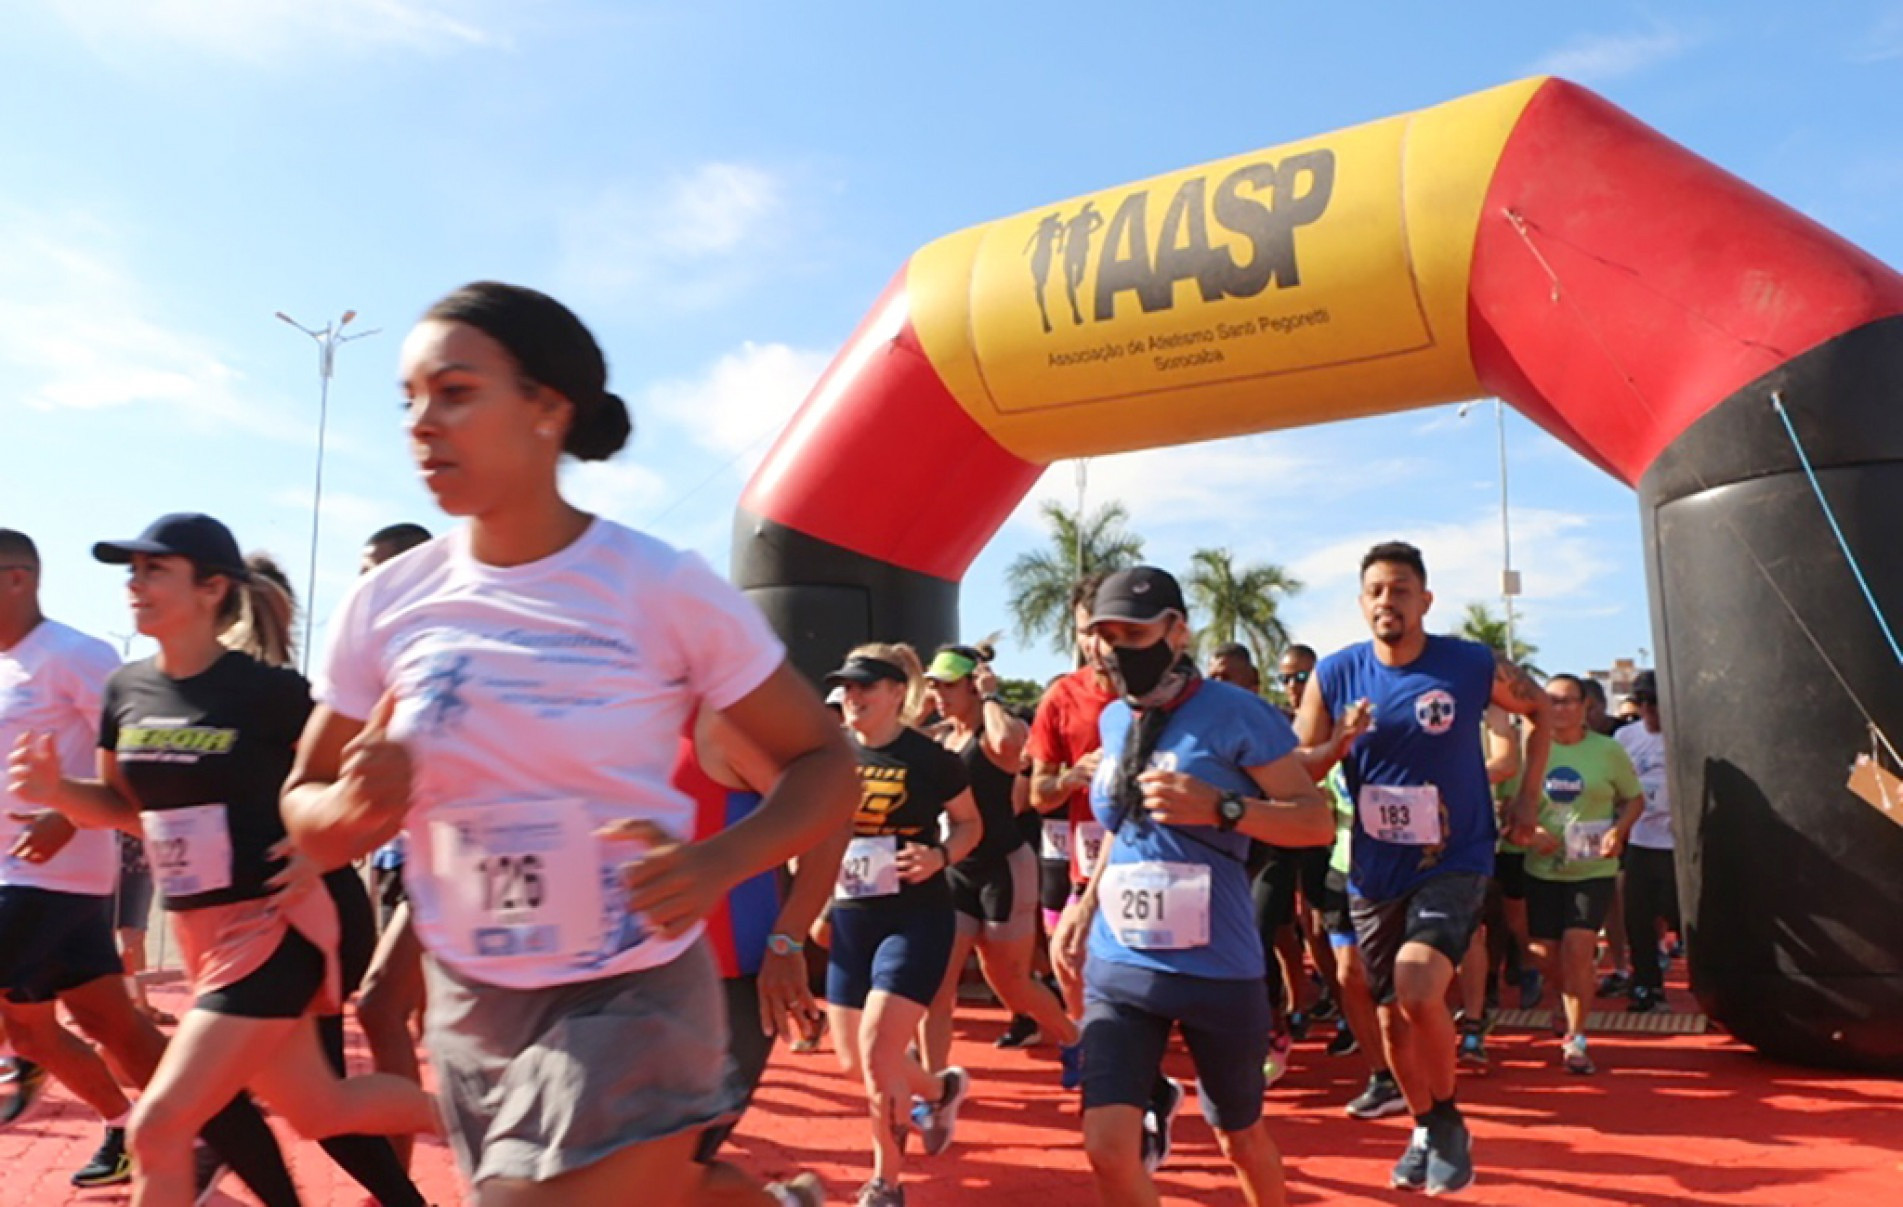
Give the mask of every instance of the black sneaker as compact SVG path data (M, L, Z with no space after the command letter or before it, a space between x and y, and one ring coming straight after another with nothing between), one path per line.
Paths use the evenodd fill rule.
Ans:
M132 1177L131 1160L126 1150L124 1129L117 1127L107 1127L102 1143L89 1162L70 1178L72 1185L83 1188L106 1187L130 1182Z
M905 1194L901 1187L875 1177L861 1187L855 1200L856 1207L905 1207Z
M1627 1012L1637 1014L1649 1013L1666 1009L1666 1004L1661 993L1657 990L1642 986L1634 986L1631 991Z
M1287 1018L1287 1034L1292 1041L1303 1041L1307 1038L1311 1017L1308 1013L1298 1010L1290 1013Z
M1325 1049L1325 1053L1330 1056L1344 1056L1353 1054L1359 1050L1359 1041L1347 1023L1343 1021L1337 1025L1336 1032Z
M1626 996L1631 986L1631 981L1625 972L1613 971L1601 978L1597 986L1597 997L1613 997Z
M1376 1119L1405 1112L1407 1108L1405 1098L1391 1074L1373 1073L1363 1091L1345 1106L1346 1113L1353 1118L1368 1120Z
M1032 1047L1042 1043L1043 1038L1036 1022L1027 1015L1014 1015L1008 1028L996 1039L994 1046L999 1049L1013 1050Z
M1145 1171L1154 1175L1167 1161L1173 1145L1172 1127L1186 1094L1181 1083L1172 1078L1163 1077L1154 1091L1152 1101L1143 1118L1142 1157Z
M30 1114L40 1098L46 1078L45 1070L37 1063L21 1058L15 1058L15 1075L10 1084L12 1092L0 1104L0 1127L10 1126L21 1121Z
M1455 1194L1472 1185L1475 1176L1472 1160L1472 1140L1463 1119L1457 1116L1427 1128L1427 1152L1425 1190L1429 1196L1443 1196Z
M194 1207L203 1207L212 1198L219 1184L230 1171L230 1167L218 1153L209 1145L199 1141L194 1144L193 1153L194 1183Z
M1487 1029L1482 1021L1462 1019L1458 1023L1457 1058L1459 1063L1479 1071L1485 1071L1489 1064L1489 1055L1485 1044Z
M1323 996L1317 1000L1308 1013L1310 1020L1325 1021L1337 1018L1339 1013L1338 1006L1333 996Z
M1429 1157L1429 1129L1418 1125L1413 1129L1408 1147L1391 1171L1390 1184L1392 1188L1415 1191L1423 1189L1427 1185Z

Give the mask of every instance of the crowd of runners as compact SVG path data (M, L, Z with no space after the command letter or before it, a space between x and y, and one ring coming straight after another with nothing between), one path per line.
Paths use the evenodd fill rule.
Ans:
M829 1045L866 1102L867 1174L857 1204L892 1207L955 1141L961 1104L986 1090L949 1059L969 964L1015 1016L998 1047L1052 1050L1051 1079L1081 1097L1081 1139L1101 1203L1152 1204L1188 1087L1163 1072L1178 1034L1194 1066L1196 1100L1250 1204L1283 1203L1283 1168L1265 1107L1298 1042L1327 1033L1326 1056L1366 1063L1366 1087L1341 1106L1355 1120L1412 1115L1390 1183L1442 1196L1473 1183L1474 1147L1457 1102L1460 1066L1485 1067L1487 1035L1504 993L1523 1009L1551 1002L1563 1068L1594 1073L1585 1020L1595 997L1627 992L1631 1011L1657 1010L1677 908L1656 685L1640 674L1619 728L1591 678L1534 678L1482 645L1428 632L1429 576L1421 551L1399 541L1373 547L1360 564L1360 604L1371 638L1326 657L1291 645L1268 694L1247 647L1226 644L1198 663L1191 611L1171 574L1145 565L1076 583L1076 665L1027 709L1006 700L990 648L872 643L851 651L815 691L750 604L697 558L569 504L559 492L559 461L613 456L632 429L593 337L566 307L530 289L478 282L439 300L404 341L400 374L416 468L454 527L441 537L407 522L374 533L310 681L295 669L296 598L281 572L209 515L173 513L92 553L127 570L126 600L154 656L122 666L110 647L41 613L39 552L25 532L0 528L0 739L10 756L0 839L0 1016L11 1051L0 1087L0 1128L25 1118L53 1078L100 1117L104 1138L75 1185L131 1184L141 1207L199 1204L230 1174L268 1207L299 1201L261 1102L383 1204L423 1203L407 1171L414 1135L443 1136L476 1203L808 1204L826 1201L810 1173L765 1186L720 1157L780 1038L799 1051ZM190 1007L175 1021L149 1006L137 980L154 891L183 955ZM345 1003L355 1005L376 1071L345 1077Z

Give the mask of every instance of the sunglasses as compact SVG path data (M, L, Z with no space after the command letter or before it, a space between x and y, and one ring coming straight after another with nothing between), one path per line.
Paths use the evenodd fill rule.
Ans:
M1304 671L1280 673L1277 678L1283 685L1300 684L1308 682L1313 672L1305 670Z

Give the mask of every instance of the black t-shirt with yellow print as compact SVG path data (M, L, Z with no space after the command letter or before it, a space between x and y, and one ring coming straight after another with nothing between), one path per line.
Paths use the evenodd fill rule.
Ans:
M113 753L140 810L162 812L222 805L222 827L229 837L229 873L211 866L201 852L183 850L206 837L202 826L188 839L171 840L177 852L156 845L148 825L148 857L163 888L167 862L207 883L229 878L227 887L163 896L167 909L191 909L272 895L265 881L284 866L266 855L286 834L278 802L301 731L313 707L307 681L293 669L271 667L235 650L227 653L201 674L177 680L162 673L151 660L124 665L109 679L103 701L99 746Z
M895 835L901 848L910 845L941 846L941 820L948 802L969 786L966 771L959 757L915 730L906 727L894 741L876 749L854 742L862 788L861 802L854 818L854 837ZM950 908L950 891L942 873L918 884L901 884L898 895L835 902L836 909L893 906Z

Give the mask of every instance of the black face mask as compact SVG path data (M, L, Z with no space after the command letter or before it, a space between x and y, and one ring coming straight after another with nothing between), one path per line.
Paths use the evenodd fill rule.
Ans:
M1150 645L1138 647L1113 647L1110 652L1112 656L1111 673L1124 695L1132 699L1141 699L1155 690L1178 659L1165 638L1160 638Z

